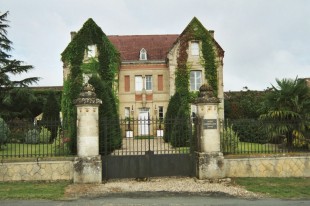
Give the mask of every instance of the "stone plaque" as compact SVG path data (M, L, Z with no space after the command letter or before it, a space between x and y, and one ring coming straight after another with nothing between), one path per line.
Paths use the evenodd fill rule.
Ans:
M203 122L203 129L217 129L217 119L204 119Z

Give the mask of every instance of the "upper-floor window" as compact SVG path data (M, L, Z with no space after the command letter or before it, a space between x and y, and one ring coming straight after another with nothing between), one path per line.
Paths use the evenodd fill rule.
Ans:
M190 90L193 91L199 91L199 89L202 84L202 72L200 71L191 71L190 74Z
M87 50L87 57L90 58L95 57L96 53L96 45L88 45Z
M135 91L142 91L143 87L143 80L141 75L139 76L135 76Z
M195 56L198 56L199 54L199 42L197 41L192 41L191 44L191 54Z
M152 90L153 83L152 80L152 75L147 75L144 77L141 76L143 75L139 75L135 76L135 91L142 91L144 89L149 91Z
M152 90L152 75L146 75L145 82L145 89L148 90Z
M143 47L140 51L140 60L147 60L147 52Z

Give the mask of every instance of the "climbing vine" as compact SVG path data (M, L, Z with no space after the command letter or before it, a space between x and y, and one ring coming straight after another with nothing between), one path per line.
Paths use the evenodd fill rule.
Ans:
M207 30L203 26L198 20L197 18L194 18L189 25L181 35L179 39L180 44L179 53L177 61L178 66L176 73L176 87L178 92L183 92L189 88L189 77L190 67L188 64L188 55L187 51L189 46L189 42L194 40L196 41L200 41L201 45L202 57L200 62L204 68L205 78L207 79L208 83L213 89L217 97L218 86L217 67L214 48L215 47L213 38Z
M214 47L215 47L213 38L210 34L198 20L197 18L194 18L180 36L178 40L179 40L179 48L177 60L176 76L175 81L176 92L174 96L170 99L166 115L169 114L169 118L175 119L186 118L190 118L190 109L189 105L197 95L197 93L193 93L189 91L189 86L190 72L191 66L188 62L188 54L189 42L194 40L201 42L201 47L202 57L200 62L204 68L205 77L215 93L217 97L218 86L217 67L216 63ZM173 144L174 140L179 133L178 132L180 127L186 128L189 125L185 125L186 121L179 123L184 125L180 125L174 124L173 128L171 128L166 132L164 140L169 141ZM184 142L180 145L172 145L175 146L185 146L186 142L188 142L187 136L183 135L185 139L180 142ZM179 111L174 111L176 107ZM178 101L174 101L177 97Z
M112 91L106 93L108 98L114 106L118 100L112 95L116 93L114 90L115 78L117 74L120 63L120 56L118 52L101 29L91 18L86 21L81 29L77 33L61 55L64 66L70 68L70 73L64 83L64 87L62 101L62 110L64 118L64 122L67 123L76 122L76 111L75 106L73 103L81 91L83 82L83 73L94 74L105 83L106 87ZM97 55L95 58L85 58L87 49L89 45L96 45ZM68 124L67 128L69 135L73 140L76 136L76 124ZM76 141L72 141L72 148L74 153ZM100 89L95 87L95 90Z

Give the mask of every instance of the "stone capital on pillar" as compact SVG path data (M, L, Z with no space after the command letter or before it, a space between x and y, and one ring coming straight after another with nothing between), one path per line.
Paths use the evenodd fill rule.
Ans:
M98 121L99 117L99 106L103 102L97 98L93 88L90 84L86 83L83 88L83 90L80 94L78 98L74 102L77 109L77 156L74 163L74 183L101 183L102 177L102 165L101 158L99 154L99 125Z
M96 93L95 95L93 87L89 84L85 84L83 90L78 97L74 102L76 106L77 110L77 155L80 157L84 157L95 156L99 155L99 125L98 127L99 106L102 102L100 99L96 98Z
M200 130L198 138L198 147L199 149L196 156L196 176L200 179L209 179L224 178L224 159L223 155L220 151L220 133L219 110L218 106L220 101L214 94L213 90L210 85L205 84L200 87L199 97L196 99L198 121L200 126Z
M201 127L199 135L201 134L199 138L200 148L200 152L220 152L220 134L219 121L218 106L220 102L218 98L214 96L212 88L208 85L204 84L200 88L199 96L196 101L197 109L197 117L199 118Z

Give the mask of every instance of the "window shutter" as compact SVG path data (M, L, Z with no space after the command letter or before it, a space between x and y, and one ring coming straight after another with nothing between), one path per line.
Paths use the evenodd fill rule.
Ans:
M163 75L158 75L158 91L163 91Z
M127 75L125 77L125 92L130 92L130 77L131 76Z

